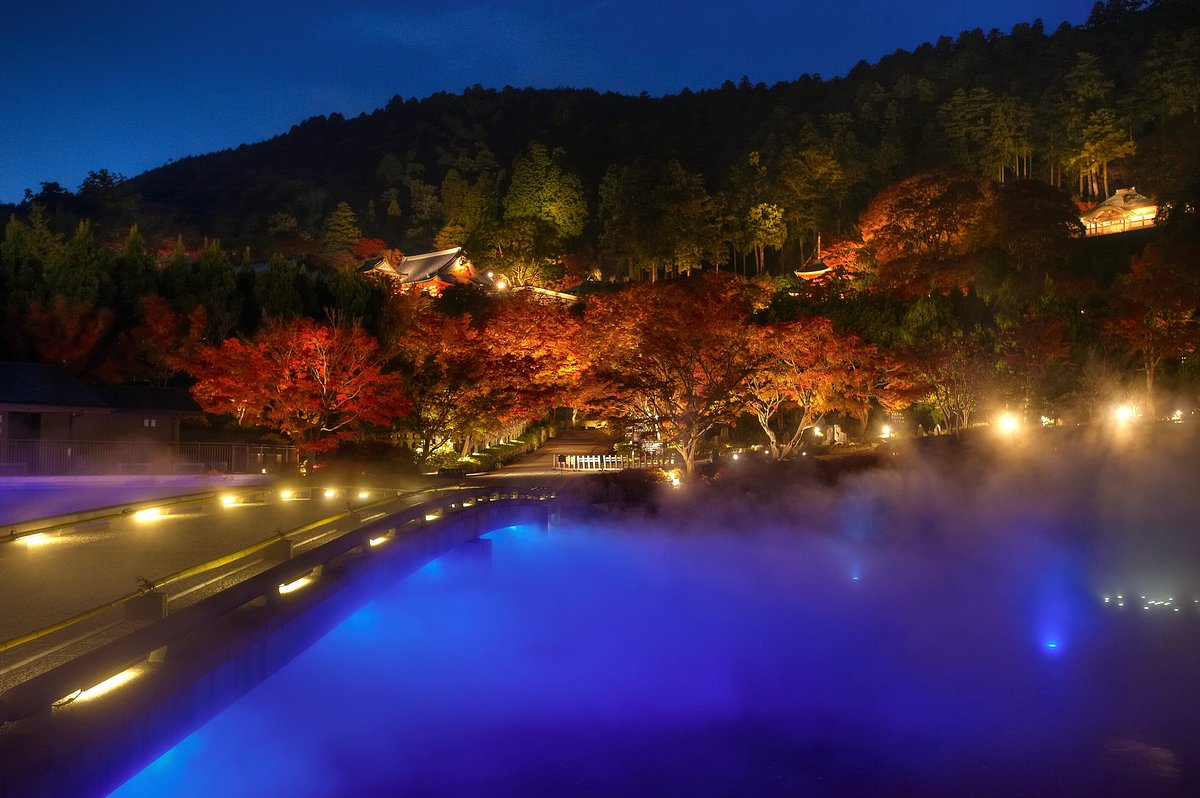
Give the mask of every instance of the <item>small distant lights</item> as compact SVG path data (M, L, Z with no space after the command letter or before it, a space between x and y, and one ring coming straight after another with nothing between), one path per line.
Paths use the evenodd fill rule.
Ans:
M1181 602L1177 600L1175 596L1168 596L1164 598L1159 598L1148 595L1140 595L1140 606L1144 612L1168 611L1176 613L1181 611ZM1124 595L1116 595L1114 602L1113 595L1103 595L1103 603L1110 606L1114 604L1118 607L1125 607ZM1200 610L1200 599L1193 599L1193 604L1197 610ZM1187 603L1185 598L1182 603Z

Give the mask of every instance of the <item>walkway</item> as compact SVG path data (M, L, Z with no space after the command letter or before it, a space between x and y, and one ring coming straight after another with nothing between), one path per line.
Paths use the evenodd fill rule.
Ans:
M573 473L555 470L554 464L558 456L570 454L602 454L611 450L613 439L610 433L603 429L570 429L551 439L540 448L501 468L487 474L477 476L471 479L510 479L526 477L562 477Z

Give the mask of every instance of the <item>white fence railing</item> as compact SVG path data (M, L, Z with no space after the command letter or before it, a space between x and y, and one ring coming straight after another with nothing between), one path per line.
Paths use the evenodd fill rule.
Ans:
M573 471L614 471L635 468L673 468L678 466L673 455L665 455L637 457L609 454L600 455L586 454L558 455L554 466L556 470Z

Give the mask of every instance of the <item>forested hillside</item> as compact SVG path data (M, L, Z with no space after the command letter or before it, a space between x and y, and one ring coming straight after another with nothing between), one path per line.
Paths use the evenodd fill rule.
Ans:
M811 75L771 86L729 82L717 90L638 98L585 90L471 89L419 99L394 98L386 107L355 118L315 117L268 141L177 161L122 183L103 171L75 195L49 184L37 199L52 212L92 218L115 237L135 221L151 236L211 237L264 258L274 251L319 258L326 223L340 202L347 203L363 236L409 252L465 243L474 256L553 262L570 252L635 276L679 272L756 256L768 268L795 267L815 254L816 236L846 234L870 199L893 182L923 170L950 167L1002 182L1025 176L1052 184L1087 205L1128 184L1164 200L1195 198L1197 110L1200 106L1200 5L1194 0L1110 0L1098 3L1086 25L1046 30L1041 20L1015 26L1011 32L973 30L893 54L833 80ZM565 203L578 208L566 223L549 209Z

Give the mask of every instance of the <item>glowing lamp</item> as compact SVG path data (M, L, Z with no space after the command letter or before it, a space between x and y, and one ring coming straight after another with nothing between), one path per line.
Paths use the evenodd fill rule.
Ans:
M236 503L236 497L231 495L224 495L220 497L221 504L226 507L231 506Z
M337 490L330 488L325 490L323 494L325 498L333 498L337 496Z
M369 498L369 491L363 490L357 494L359 499L365 499Z
M162 517L162 512L161 508L155 507L150 508L144 508L135 512L133 518L138 521L150 521Z
M881 438L888 439L892 437L892 429L890 425L885 424L881 428Z
M369 539L369 546L374 547L380 545L386 542L388 538L387 539L387 535Z
M294 496L294 491L286 489L280 491L280 498L284 500L291 500Z
M308 574L288 583L279 585L278 590L279 594L284 595L294 592L301 589L314 581Z
M74 697L74 701L88 701L102 696L117 689L131 681L140 675L141 671L137 666L121 672L93 686L81 691Z
M1013 434L1018 430L1020 423L1016 415L1011 413L1006 412L1001 415L998 420L998 426L1001 432L1005 434Z
M34 533L36 534L26 536L20 539L28 546L39 546L49 542L49 535L42 533Z
M1114 418L1121 423L1126 423L1132 421L1136 418L1136 410L1132 405L1124 404L1117 407L1114 412Z

